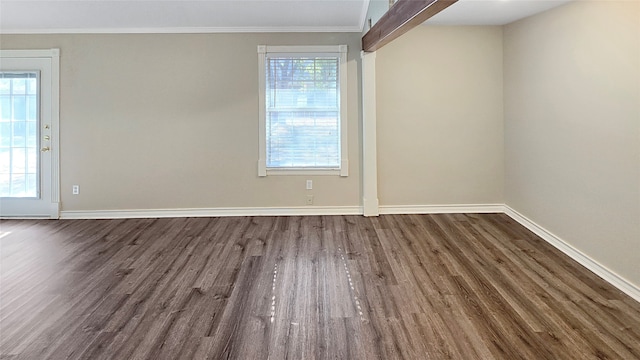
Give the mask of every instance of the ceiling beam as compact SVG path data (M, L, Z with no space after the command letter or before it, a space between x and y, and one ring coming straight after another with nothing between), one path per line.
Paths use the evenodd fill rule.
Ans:
M375 51L438 13L458 1L456 0L398 0L362 38L362 46L364 51L368 52Z

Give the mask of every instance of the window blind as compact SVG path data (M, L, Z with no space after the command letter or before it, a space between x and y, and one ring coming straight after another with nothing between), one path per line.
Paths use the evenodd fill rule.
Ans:
M302 55L288 54L284 56L273 54L268 56L265 62L266 84L265 94L266 116L266 168L324 168L335 169L340 168L340 126L339 57L323 55Z

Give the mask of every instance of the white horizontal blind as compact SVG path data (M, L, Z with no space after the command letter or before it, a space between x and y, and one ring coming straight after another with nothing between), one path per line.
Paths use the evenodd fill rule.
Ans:
M339 54L268 54L265 62L266 84L265 95L266 115L266 168L312 168L339 169L341 160L339 67L340 63Z

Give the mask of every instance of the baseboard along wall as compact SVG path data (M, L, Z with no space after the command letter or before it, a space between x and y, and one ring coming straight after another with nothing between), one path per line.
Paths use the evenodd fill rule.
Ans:
M196 208L174 209L152 209L116 210L62 211L60 219L110 219L133 218L158 218L181 217L219 217L242 216L301 216L324 215L363 215L362 207L358 206L340 206L336 207L310 206L303 207L273 207L251 208L247 207L215 208Z

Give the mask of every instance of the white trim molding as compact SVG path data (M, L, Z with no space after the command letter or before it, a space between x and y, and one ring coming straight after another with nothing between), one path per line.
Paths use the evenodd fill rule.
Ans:
M360 18L360 32L363 32L366 24L367 20L368 11L370 6L370 0L365 0L365 6L363 6L363 7Z
M376 85L376 52L361 52L362 68L362 197L364 216L379 216L379 204L377 178L378 174L377 165L377 132Z
M51 208L50 215L52 219L58 219L60 212L60 133L59 135L60 121L60 49L54 48L49 50L51 59L51 75L52 79L51 98L51 142L52 146L51 165Z
M436 214L459 213L504 213L504 205L500 204L455 204L453 205L385 205L379 206L379 214Z
M362 32L362 26L278 26L272 27L162 27L140 28L49 28L1 29L0 33L7 34L25 35L34 34L193 34L216 33L315 33L338 32Z
M505 204L504 209L504 213L550 244L583 266L635 300L640 302L640 288L625 279L560 238Z
M133 218L159 218L182 217L218 217L241 216L301 216L324 215L362 215L362 208L359 206L307 206L303 207L265 207L259 208L241 207L219 208L196 208L174 209L145 209L123 210L105 210L61 211L61 219L110 219Z

